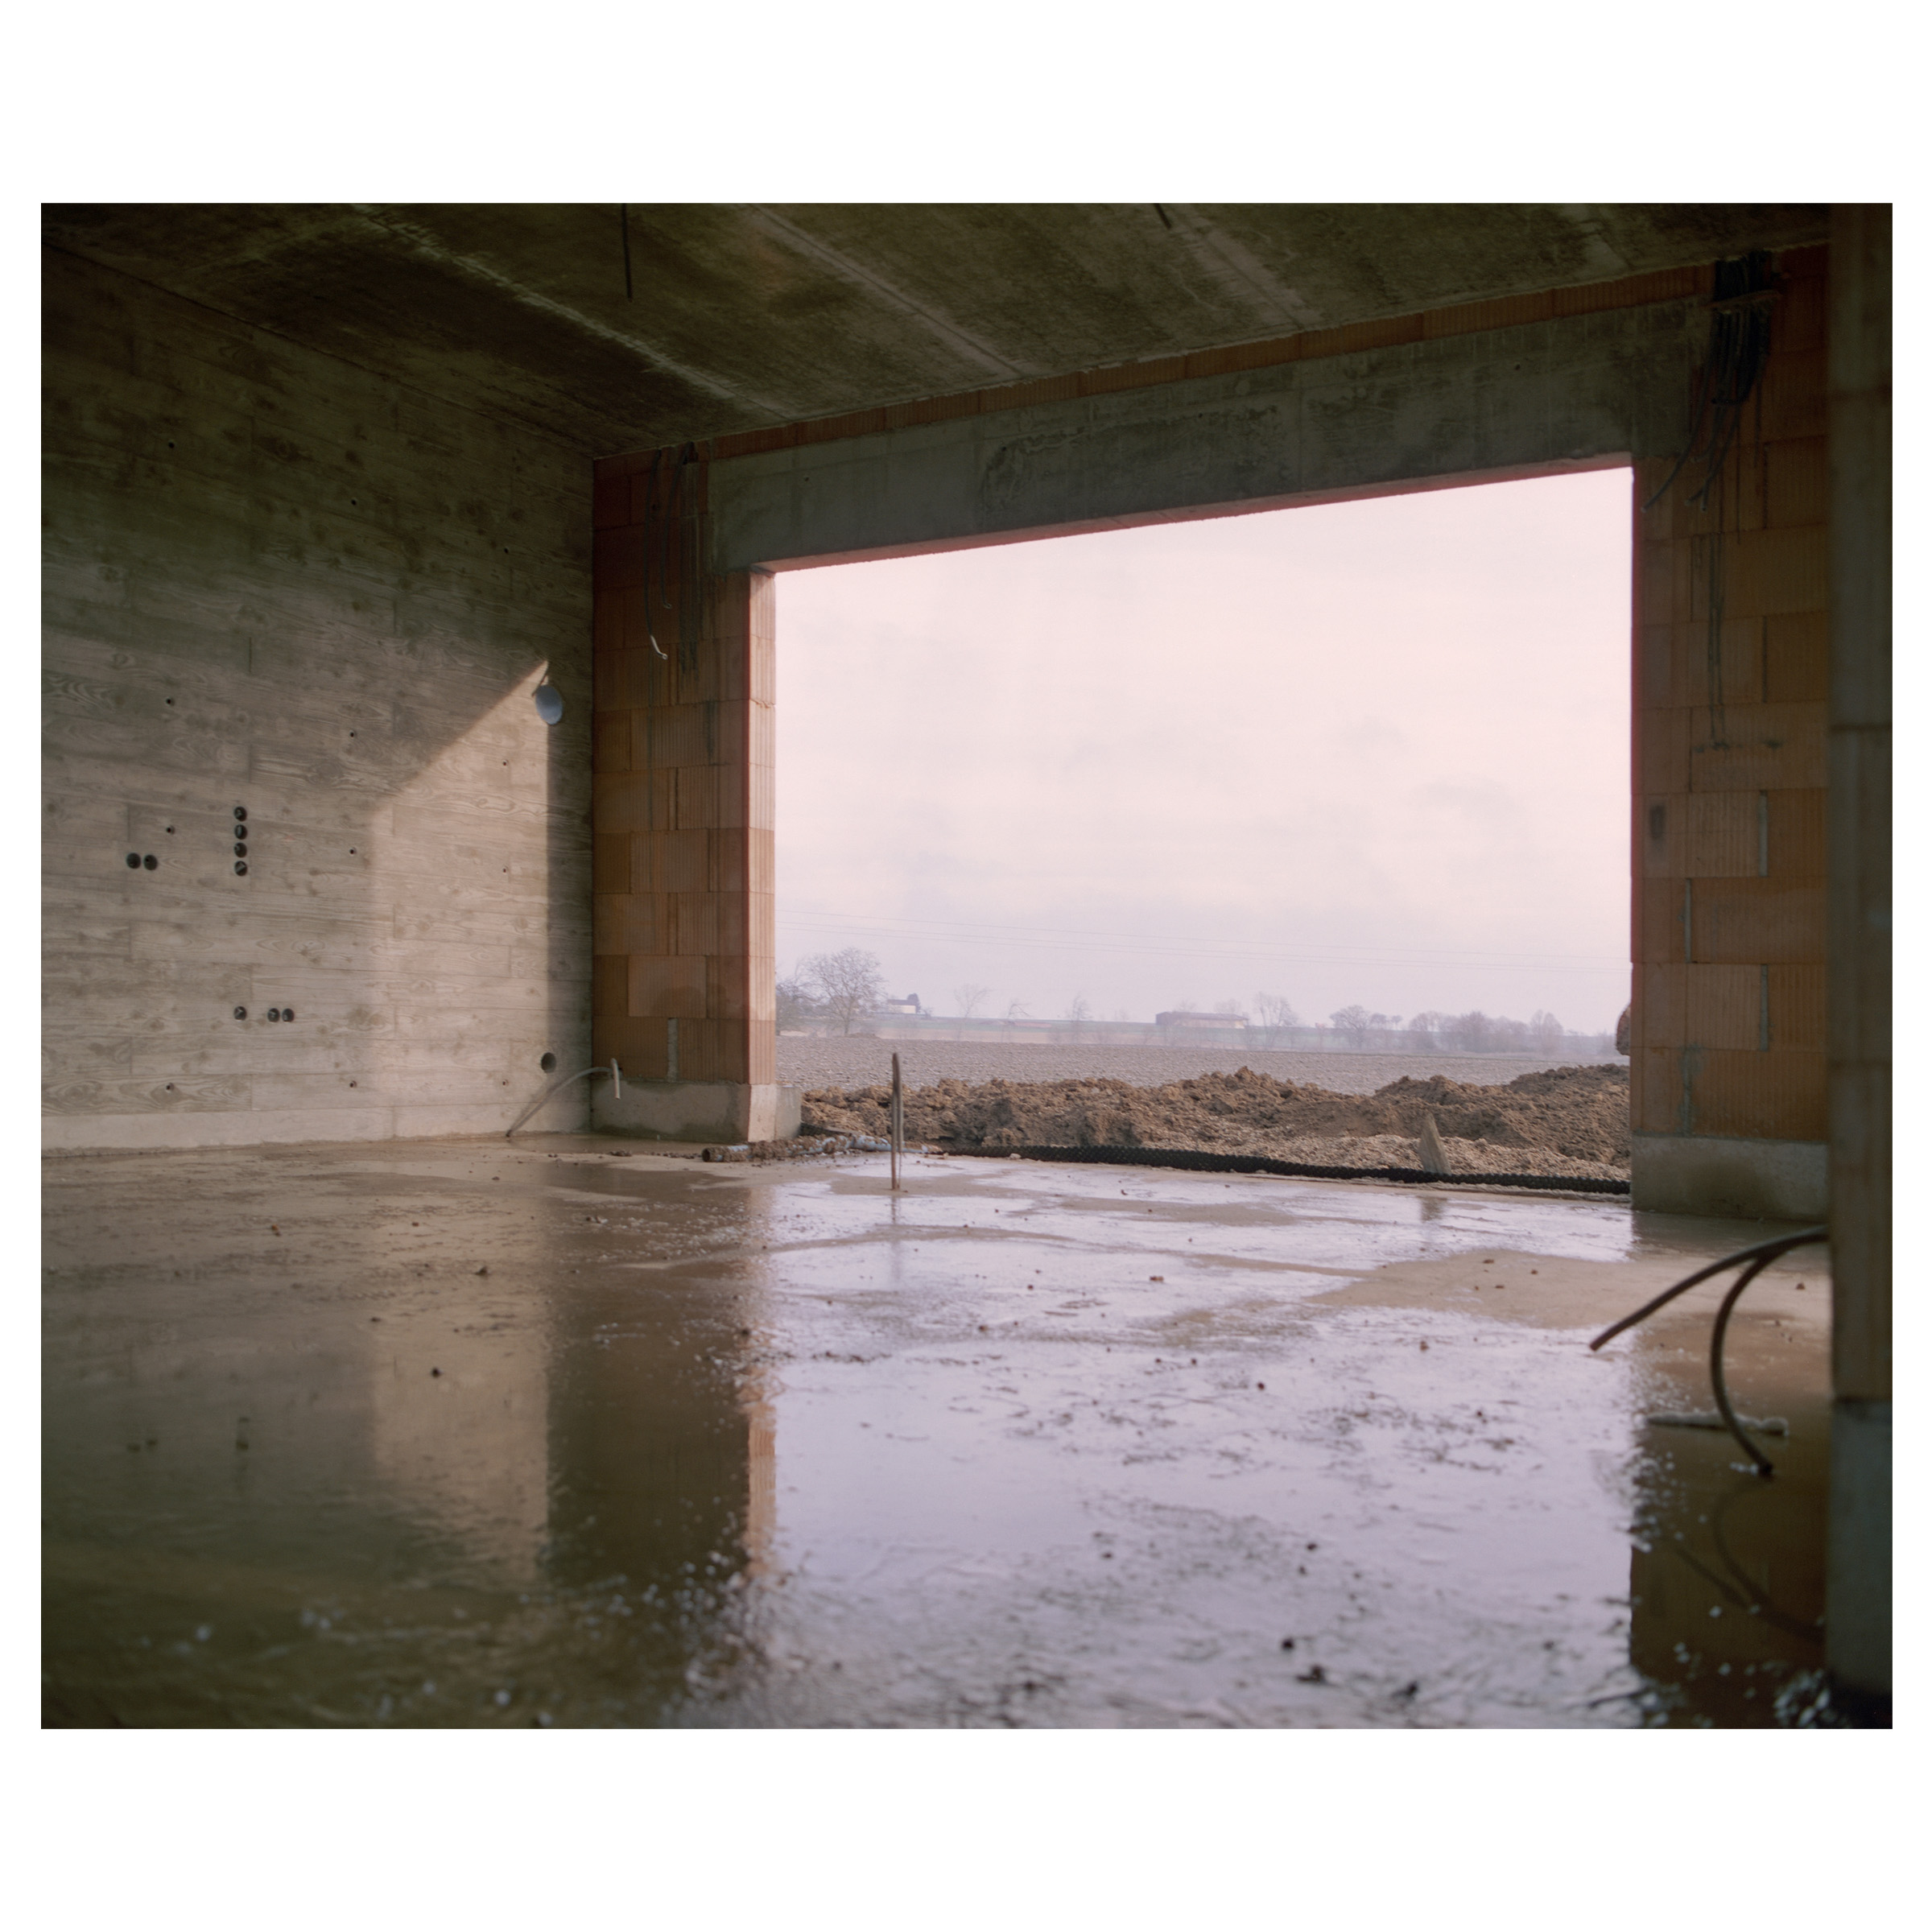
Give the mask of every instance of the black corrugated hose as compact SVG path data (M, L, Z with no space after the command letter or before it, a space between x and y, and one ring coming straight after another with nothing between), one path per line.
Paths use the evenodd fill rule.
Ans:
M1419 1169L1331 1166L1293 1162L1258 1155L1216 1154L1201 1150L1096 1146L1066 1146L1025 1145L1013 1147L938 1142L947 1154L993 1158L1016 1158L1034 1161L1178 1168L1205 1172L1272 1174L1293 1178L1349 1180L1376 1180L1414 1185L1456 1185L1628 1196L1631 1183L1621 1179L1467 1171L1443 1173Z
M1742 1271L1725 1295L1714 1320L1710 1350L1710 1373L1718 1410L1729 1431L1751 1458L1758 1475L1769 1477L1774 1466L1740 1425L1729 1400L1724 1377L1723 1351L1726 1331L1734 1305L1753 1279L1773 1261L1797 1247L1828 1241L1828 1228L1822 1224L1757 1244L1704 1265L1597 1335L1588 1346L1593 1352L1626 1330L1639 1323L1695 1286L1737 1265Z

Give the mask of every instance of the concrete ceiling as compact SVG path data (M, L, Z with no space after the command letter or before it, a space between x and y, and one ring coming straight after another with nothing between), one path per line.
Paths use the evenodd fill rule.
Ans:
M1824 239L1828 212L1823 204L634 205L627 211L633 294L627 295L618 205L55 205L44 210L47 242L280 336L383 374L443 399L534 427L595 456L1551 287L1578 285Z

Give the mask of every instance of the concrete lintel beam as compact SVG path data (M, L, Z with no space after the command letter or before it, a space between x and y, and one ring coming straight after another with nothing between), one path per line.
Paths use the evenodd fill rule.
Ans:
M1678 301L1022 407L714 462L708 481L714 569L774 568L1013 540L1063 532L1575 469L1674 452L1684 433L1685 396L1708 321L1701 303Z

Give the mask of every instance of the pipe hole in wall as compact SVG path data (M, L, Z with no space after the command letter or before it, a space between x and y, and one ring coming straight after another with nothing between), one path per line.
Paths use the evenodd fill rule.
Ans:
M557 1058L554 1052L547 1051L541 1056L539 1063L540 1071L547 1073L553 1072L558 1065Z

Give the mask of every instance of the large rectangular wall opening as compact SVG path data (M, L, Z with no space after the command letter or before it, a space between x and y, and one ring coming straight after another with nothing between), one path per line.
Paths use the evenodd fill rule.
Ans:
M1608 1059L1629 986L1631 473L1616 469L786 573L778 580L777 942L786 1005L778 1075L808 1082L865 1059L798 1037L851 1028L853 1018L799 1002L814 959L851 948L877 957L895 1006L856 1029L923 1042L1203 1049L1209 1059L1309 1078L1307 1055L1365 1055L1505 1078L1529 1064ZM1014 1080L1084 1063L1059 1054L983 1063Z

